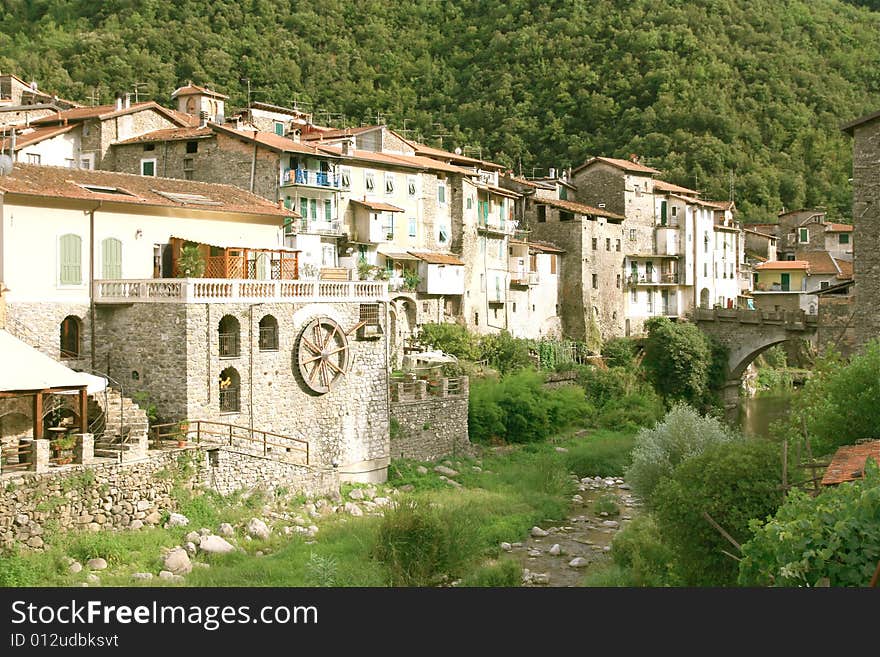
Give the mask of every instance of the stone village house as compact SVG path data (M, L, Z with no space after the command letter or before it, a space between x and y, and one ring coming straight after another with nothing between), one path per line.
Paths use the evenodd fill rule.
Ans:
M232 186L105 172L16 164L12 173L0 179L0 279L5 282L8 326L69 367L106 374L124 386L125 394L147 393L167 420L197 418L277 433L300 445L307 444L309 465L330 467L334 463L345 478L367 480L383 479L389 456L386 326L387 287L382 283L301 281L298 277L298 252L283 246L285 221L300 219L296 213ZM196 246L214 278L180 278L184 245Z

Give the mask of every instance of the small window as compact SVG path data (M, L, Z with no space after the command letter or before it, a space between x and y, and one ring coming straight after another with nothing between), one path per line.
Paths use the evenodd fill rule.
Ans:
M365 322L370 326L379 326L380 323L379 318L379 304L375 303L368 304L359 304L359 322Z
M155 144L153 143L146 143L148 144L144 144L143 149L145 152L154 151L155 149Z
M592 240L592 250L597 250L598 240L597 238L593 237Z
M541 223L546 222L546 206L542 205L537 205L537 221Z
M276 318L271 315L266 315L259 321L259 351L276 351L279 349L278 330L278 324Z
M445 184L439 184L438 187L438 201L441 205L446 203L446 188Z
M81 344L82 322L78 317L72 316L67 316L62 322L60 328L60 353L62 358L79 358L81 351Z
M185 171L188 170L192 170L194 167L194 158L190 157L187 157L183 159L183 167Z
M477 326L479 325L479 314L478 312L474 312L474 325Z
M324 199L324 218L327 223L332 222L332 201L329 199Z
M393 173L385 173L385 193L388 195L393 195L395 190L395 177Z
M276 121L275 123L274 121L274 131L276 135L284 136L284 124L285 123Z
M619 252L621 251L621 239L617 239L616 242L616 251Z
M374 174L371 172L365 172L365 189L369 192L374 191L375 185Z
M439 229L438 241L441 243L445 243L448 242L448 232L447 227L441 226Z
M838 240L840 245L849 244L850 242L850 235L847 233L840 233L839 236L839 240Z
M512 312L516 313L517 309L516 302L513 302L512 305Z
M349 168L342 168L340 172L340 182L342 190L349 190L351 186L351 172Z
M240 377L236 369L231 367L223 370L219 376L219 404L221 413L236 413L240 412Z
M198 141L188 141L186 144L186 153L191 154L198 152Z
M417 222L416 218L412 217L409 218L408 235L410 237L417 237Z
M610 238L606 238L606 251L610 251L611 249L611 240Z
M637 237L636 229L630 229L629 232L629 237L630 241L635 241Z
M799 228L799 243L809 243L809 232L807 228Z
M559 220L562 222L569 221L573 221L574 217L573 213L566 211L559 211Z
M631 290L631 294L630 298L632 303L637 303L637 292L636 288L632 288Z
M619 290L621 287L621 274L617 274L616 279L616 286Z
M65 158L65 166L72 169L75 168L76 162L73 158Z
M41 154L29 153L27 155L27 164L34 164L39 165L41 162Z
M219 356L223 358L239 357L240 353L240 325L238 320L232 315L224 315L220 321L218 327L219 349Z
M466 202L466 209L471 210L473 207L473 201L472 197L467 197Z
M417 191L417 185L415 177L408 177L408 195L415 198Z
M825 289L829 287L830 285L831 284L827 281L822 281L820 284L820 289Z
M592 288L594 289L598 289L598 276L595 272L592 275Z
M140 165L141 163L141 175L145 176L149 176L153 177L157 175L156 172L156 159L154 158L152 159L142 159Z

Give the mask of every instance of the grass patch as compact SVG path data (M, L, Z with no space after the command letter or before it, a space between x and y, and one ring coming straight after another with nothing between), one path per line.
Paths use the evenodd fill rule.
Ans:
M594 476L622 476L631 461L631 453L635 443L634 432L619 432L607 430L599 430L589 436L577 439L569 446L565 466L579 477Z

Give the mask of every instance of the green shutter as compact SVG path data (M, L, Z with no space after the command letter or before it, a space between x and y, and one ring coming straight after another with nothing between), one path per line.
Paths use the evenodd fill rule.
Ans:
M102 278L107 279L118 279L122 278L122 244L120 240L113 238L108 238L102 241Z
M328 223L332 221L332 204L330 200L325 200L324 203L325 215L325 219Z
M661 225L665 226L667 222L667 201L661 201Z
M313 220L317 220L317 199L310 199L311 213L311 217Z
M79 236L72 234L66 234L60 238L60 282L64 285L78 285L82 283L81 268L81 245L82 241Z
M445 203L445 186L440 185L442 186L438 186L438 201L441 203Z

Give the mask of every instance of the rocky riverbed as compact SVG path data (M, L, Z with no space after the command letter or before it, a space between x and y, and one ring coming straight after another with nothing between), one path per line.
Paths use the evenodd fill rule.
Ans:
M577 587L592 566L608 560L611 543L616 533L627 524L638 511L640 502L630 494L629 486L620 478L587 477L580 480L577 493L573 496L570 514L564 523L532 528L528 539L520 543L503 543L501 548L518 559L523 568L523 586Z

